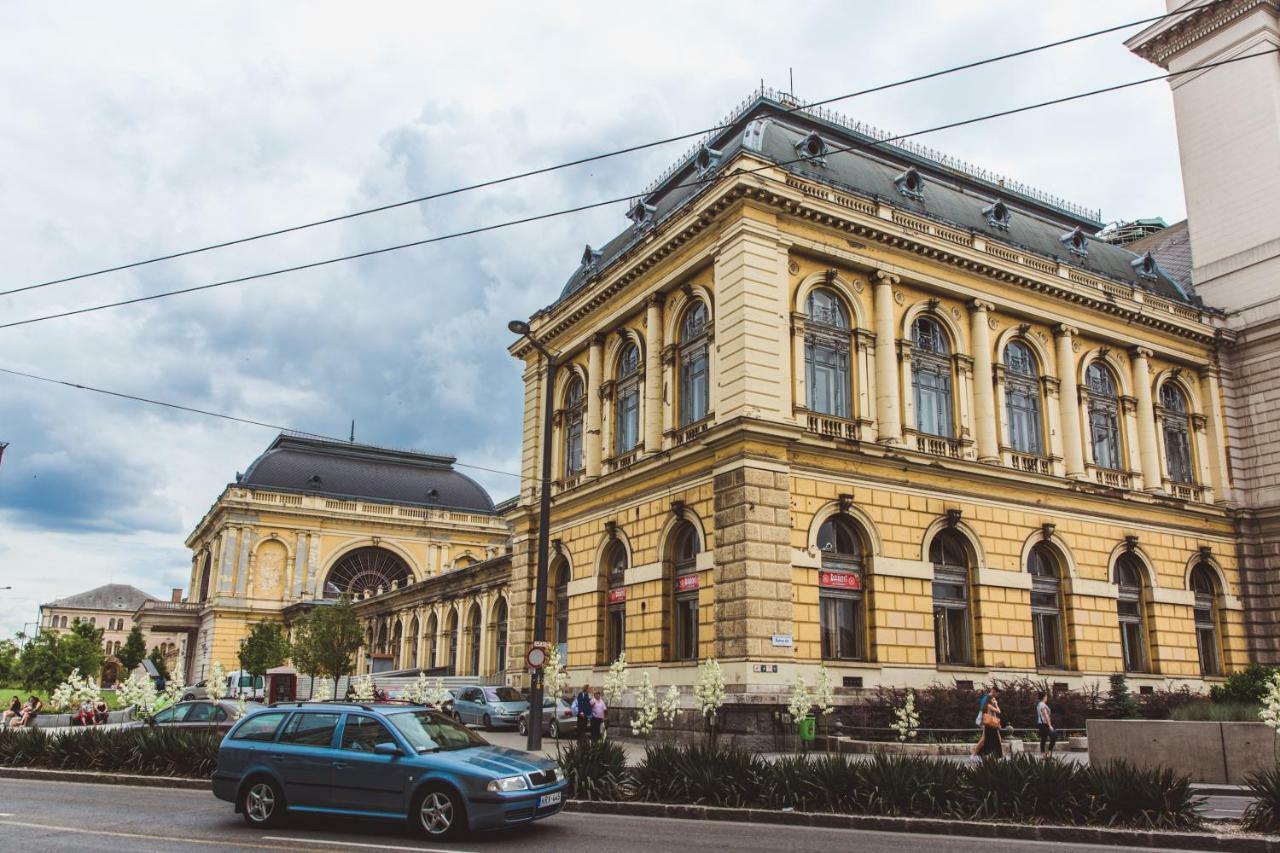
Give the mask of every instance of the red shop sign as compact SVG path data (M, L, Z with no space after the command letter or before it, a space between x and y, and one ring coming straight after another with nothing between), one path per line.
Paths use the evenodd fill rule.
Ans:
M861 578L859 574L835 571L820 571L819 578L819 586L826 587L853 590L862 590Z
M689 574L678 576L675 581L675 588L677 592L683 592L695 590L699 589L699 578L697 574Z
M626 587L621 587L617 588L611 589L608 592L608 603L613 604L620 603L626 601Z

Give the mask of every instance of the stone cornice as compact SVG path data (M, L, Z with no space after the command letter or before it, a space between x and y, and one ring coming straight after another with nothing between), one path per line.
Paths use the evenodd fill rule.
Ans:
M1167 18L1154 24L1126 41L1126 46L1136 54L1161 67L1168 69L1168 61L1179 52L1259 7L1270 6L1274 11L1278 5L1276 0L1236 0L1232 2L1194 6L1188 5L1184 15Z

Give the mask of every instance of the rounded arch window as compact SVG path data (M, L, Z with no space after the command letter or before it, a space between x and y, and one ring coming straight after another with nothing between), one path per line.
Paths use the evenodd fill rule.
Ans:
M1006 412L1009 432L1008 441L1014 451L1038 456L1044 454L1042 405L1039 367L1031 349L1024 341L1012 340L1006 346L1004 356L1005 371Z
M554 632L553 641L559 650L562 666L567 664L569 629L569 593L570 571L567 563L562 557L552 568L553 597L552 601L553 611L551 621Z
M692 522L683 519L672 533L670 550L673 572L666 604L670 609L670 640L671 656L673 660L697 660L699 648L699 578L697 574L697 556L701 549L699 532Z
M681 427L687 426L703 419L709 414L710 399L708 313L706 304L701 299L695 299L685 312L680 327L678 354L679 368L679 417Z
M843 303L834 292L824 287L812 291L806 299L805 354L806 406L811 411L843 418L851 417L851 387L849 322Z
M571 477L583 471L583 447L585 400L584 382L580 376L575 375L571 380L566 390L565 398L564 431L564 477Z
M969 562L966 548L959 534L948 528L936 534L930 545L929 556L935 574L932 587L936 661L940 664L967 665L972 661L969 636Z
M696 528L690 521L681 521L672 535L671 554L670 558L677 575L695 570L697 554L700 550L700 538Z
M425 635L427 642L427 656L424 662L426 668L435 668L438 664L438 640L437 636L439 632L437 615L433 612L427 618L425 631Z
M1116 470L1122 469L1119 423L1119 403L1114 375L1105 365L1096 360L1086 369L1086 385L1088 392L1088 415L1091 446L1094 464L1101 468Z
M1161 424L1164 442L1166 469L1169 477L1175 484L1193 484L1195 480L1190 439L1190 424L1187 400L1181 389L1173 381L1167 381L1161 386L1159 397L1162 410Z
M467 624L468 662L468 669L467 674L474 675L481 675L481 626L482 618L480 606L473 602L468 611Z
M606 551L604 567L607 584L607 605L605 625L605 663L612 663L625 651L626 637L625 629L627 588L625 584L625 574L628 567L628 559L625 547L621 541L615 540Z
M954 437L953 382L949 340L938 322L928 317L920 317L913 321L911 329L912 349L912 380L917 428L922 433L944 437Z
M1145 571L1138 557L1126 552L1117 559L1115 569L1115 580L1119 589L1117 611L1120 627L1123 670L1130 672L1147 672L1146 635L1143 594Z
M1192 570L1190 578L1190 588L1194 595L1194 607L1193 612L1197 643L1197 649L1202 675L1220 675L1222 671L1219 637L1216 609L1217 599L1220 591L1216 573L1211 565L1205 562L1199 562Z
M1027 557L1027 571L1032 577L1032 588L1030 597L1034 646L1037 666L1043 668L1064 668L1065 662L1061 581L1062 573L1058 556L1050 546L1044 543L1039 543L1032 547Z
M823 565L838 564L861 567L863 555L862 538L856 528L855 521L842 514L826 519L819 528L817 536L817 545L822 554Z
M499 598L495 604L493 617L494 633L494 651L495 673L500 674L506 670L507 662L508 626L508 610L506 598Z
M823 521L817 532L816 543L821 553L822 567L819 573L819 605L821 654L824 659L845 660L866 660L866 607L863 578L863 538L856 522L846 514L837 514Z
M627 454L639 444L640 379L639 363L640 359L639 348L633 343L627 343L619 355L616 374L615 429L615 455Z
M366 546L351 551L341 557L329 572L323 587L325 598L338 598L344 595L360 598L366 592L373 594L390 588L393 582L400 586L413 581L413 573L405 561L394 552L375 546Z

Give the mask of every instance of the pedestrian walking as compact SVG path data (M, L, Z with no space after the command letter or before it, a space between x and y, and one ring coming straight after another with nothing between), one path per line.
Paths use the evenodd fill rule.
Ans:
M592 718L592 699L589 684L584 682L580 691L576 696L572 704L572 709L577 721L577 740L581 743L585 742L589 734L590 722Z
M600 741L602 734L602 730L607 710L607 706L601 695L600 691L596 691L591 701L591 715L590 728L592 741Z
M1040 744L1040 755L1047 760L1051 758L1060 732L1053 726L1052 713L1048 704L1049 694L1045 691L1041 695L1036 707L1037 726Z
M979 758L1002 757L1001 729L1003 722L997 691L993 688L986 697L979 714L978 720L982 728L982 735L975 753Z

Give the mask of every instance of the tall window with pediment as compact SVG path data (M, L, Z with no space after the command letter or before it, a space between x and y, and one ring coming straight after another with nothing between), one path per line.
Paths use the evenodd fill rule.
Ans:
M829 290L816 288L806 299L805 344L807 407L810 411L842 418L851 418L850 347L849 320L838 296Z
M1190 436L1188 403L1185 396L1174 382L1165 382L1160 388L1160 399L1162 410L1162 427L1167 473L1174 483L1191 484L1195 482Z
M863 583L864 573L864 557L863 540L854 521L846 515L840 514L827 519L819 528L816 543L821 554L821 568L819 574L819 607L821 654L823 659L846 660L866 660L865 642L866 619Z
M922 316L914 321L911 328L912 344L912 379L917 428L922 433L945 437L954 437L952 365L950 358L950 343L944 331L935 320Z
M1126 672L1147 672L1145 610L1143 580L1145 573L1139 559L1131 554L1124 554L1116 561L1115 576L1119 591L1117 610L1120 628L1123 666Z
M640 433L639 426L640 396L640 355L638 347L633 344L627 344L620 353L617 367L615 393L615 455L621 456L628 453L638 445Z
M573 477L584 469L583 452L585 397L583 380L576 376L571 381L565 394L564 461L564 477Z
M569 587L570 573L567 563L561 561L554 569L552 576L554 585L553 606L553 617L550 621L553 627L553 641L558 649L562 665L566 665L568 658L569 618Z
M1117 470L1123 469L1119 425L1119 402L1115 378L1111 371L1096 360L1086 369L1086 385L1088 392L1088 415L1090 438L1094 464L1101 468Z
M1037 668L1065 668L1060 562L1049 546L1041 543L1032 547L1027 557L1027 570L1032 579L1031 608L1034 646Z
M967 665L971 663L969 620L970 596L969 563L966 549L959 535L951 530L943 530L936 535L930 545L929 556L934 570L933 589L933 601L936 659L938 664Z
M626 635L626 593L625 574L628 567L628 559L626 550L622 542L614 541L605 553L605 566L607 586L605 653L606 657L603 663L612 663L625 651Z
M1024 342L1014 340L1008 344L1004 354L1006 411L1009 429L1008 440L1010 447L1016 452L1040 456L1044 455L1040 376L1037 363L1031 350Z
M700 550L700 537L694 525L688 521L681 521L672 534L670 556L672 570L670 599L672 616L671 651L673 660L682 661L696 660L698 656L699 612L699 580L697 572L697 556Z
M679 420L681 428L694 423L708 416L710 404L708 319L707 306L700 300L695 300L685 313L680 326L678 359L679 367Z
M1190 584L1194 597L1194 607L1193 612L1199 661L1202 675L1216 676L1222 673L1215 606L1218 593L1218 586L1212 566L1202 562L1193 568L1190 578Z

